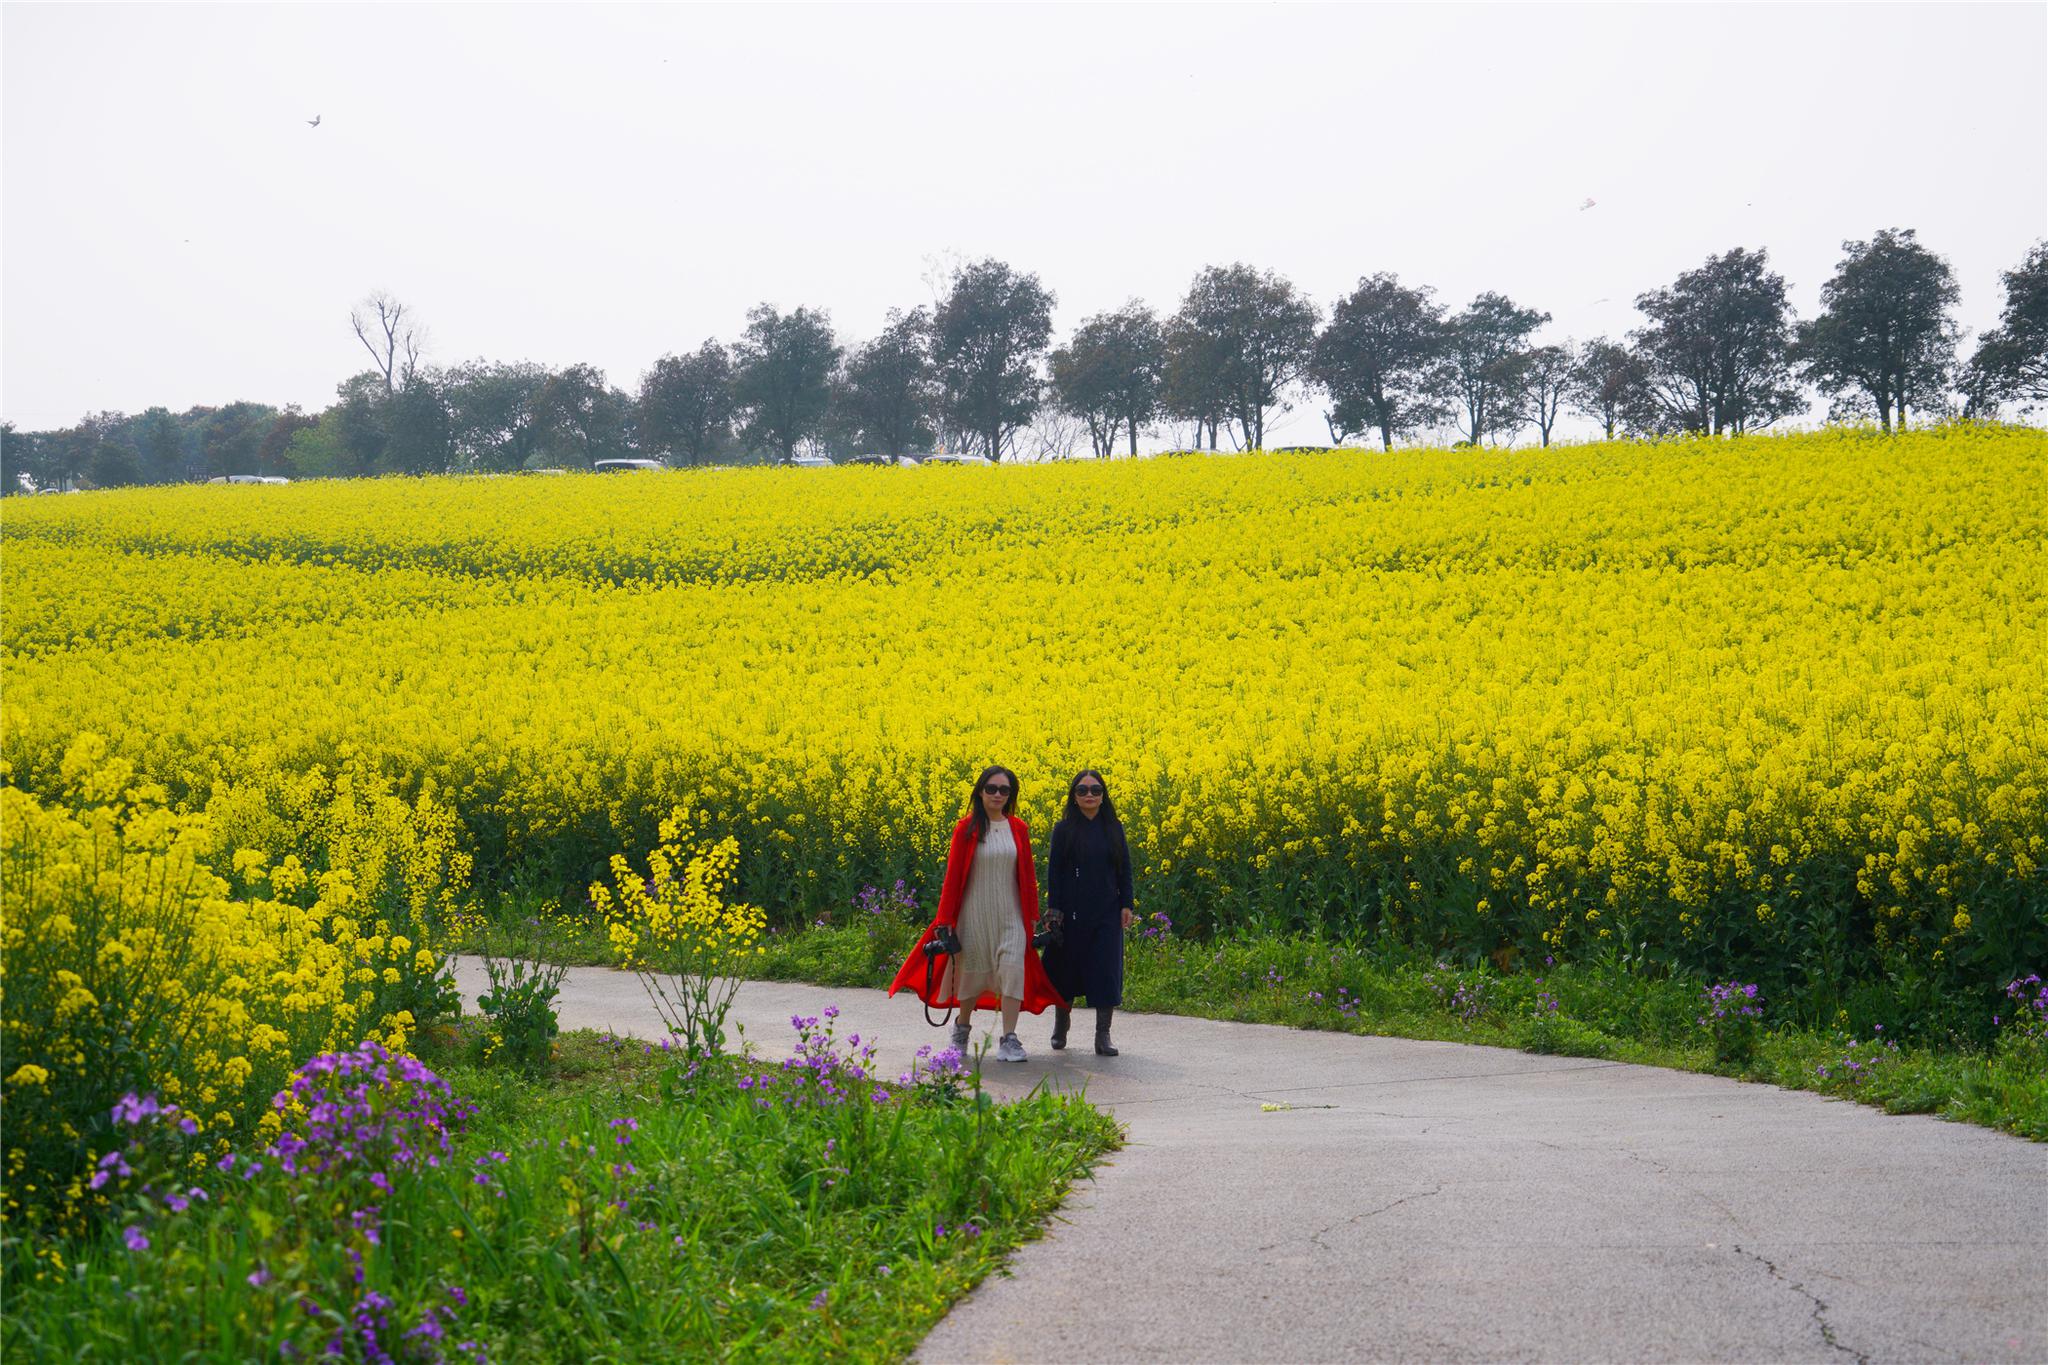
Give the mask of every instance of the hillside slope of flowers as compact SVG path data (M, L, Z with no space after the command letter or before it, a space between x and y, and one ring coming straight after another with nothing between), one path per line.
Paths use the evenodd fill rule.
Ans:
M1993 990L2048 955L2048 438L2036 430L1952 427L1887 438L1865 431L1550 450L1261 455L1025 468L699 471L637 478L463 479L147 490L9 505L4 525L5 756L13 783L49 795L76 734L94 732L191 811L238 800L351 764L448 805L483 885L517 874L581 888L618 848L651 848L662 814L687 804L743 848L739 891L787 923L899 878L930 885L972 772L995 760L1020 772L1026 816L1043 826L1074 768L1103 768L1133 836L1140 902L1183 928L1321 929L1464 956L1624 951L1671 968L1811 988L1887 971L1942 989Z

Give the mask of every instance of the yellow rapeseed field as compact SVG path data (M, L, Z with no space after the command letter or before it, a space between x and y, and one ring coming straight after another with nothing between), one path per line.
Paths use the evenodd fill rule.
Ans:
M53 795L74 738L92 733L194 811L228 802L242 828L258 820L250 795L354 764L449 805L484 885L519 874L580 897L616 850L652 848L661 817L683 805L740 847L738 891L785 923L902 876L929 890L973 773L993 761L1020 773L1025 815L1043 831L1076 767L1102 768L1132 836L1141 906L1190 927L1328 928L1463 954L1623 951L1690 968L1846 978L1881 966L1981 984L2048 951L2048 434L1958 426L1892 438L1865 431L1546 450L1226 456L1023 468L703 471L633 477L450 479L142 490L8 503L4 511L5 758L14 784Z

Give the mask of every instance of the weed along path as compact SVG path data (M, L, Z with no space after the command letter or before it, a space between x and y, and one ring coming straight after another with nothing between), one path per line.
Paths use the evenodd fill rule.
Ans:
M1007 1097L1042 1082L1086 1091L1128 1126L1129 1143L1071 1196L1058 1221L952 1311L922 1345L923 1361L1292 1361L1382 1359L1605 1361L2039 1361L2048 1358L2048 1147L1984 1129L1678 1071L1464 1045L1341 1035L1168 1016L1119 1016L1120 1058L1096 1058L1085 1010L1066 1053L1045 1046L1049 1022L1026 1018L1027 1064L984 1066L990 1089ZM766 1056L787 1054L791 1015L840 1006L840 1031L882 1040L881 1061L894 1068L941 1034L925 1026L916 1000L867 991L750 982L731 1016ZM561 1024L656 1037L660 1024L634 976L579 968L563 982ZM484 981L478 963L461 963L458 977L472 1000Z

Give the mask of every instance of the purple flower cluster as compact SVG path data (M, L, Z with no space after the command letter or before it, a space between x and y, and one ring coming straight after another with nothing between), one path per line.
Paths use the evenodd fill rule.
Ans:
M2013 1003L2009 1014L2002 1012L1993 1018L1994 1025L2016 1030L2022 1037L2038 1041L2048 1041L2048 988L2039 974L2030 974L2009 983L2003 994Z
M457 1310L468 1306L468 1296L460 1287L451 1285L443 1291L446 1302L430 1303L422 1312L418 1321L398 1334L395 1346L387 1346L393 1330L391 1312L396 1306L389 1297L373 1289L361 1293L343 1316L347 1326L337 1330L327 1339L324 1355L332 1359L357 1358L374 1365L398 1365L402 1362L435 1362L447 1359L446 1339L457 1321ZM309 1318L319 1318L330 1311L309 1293L298 1296L299 1309ZM479 1343L464 1339L454 1347L463 1356L480 1363L487 1357Z
M892 1092L877 1083L874 1060L878 1044L871 1041L863 1044L859 1034L851 1035L841 1056L834 1023L840 1012L837 1006L827 1006L820 1016L791 1015L791 1023L799 1035L796 1052L782 1061L779 1071L757 1075L742 1075L736 1083L739 1089L752 1094L757 1105L764 1109L774 1106L836 1106L863 1099L879 1104L891 1102Z
M152 1222L166 1213L183 1214L194 1204L212 1199L207 1189L168 1177L184 1165L181 1139L195 1136L198 1125L189 1117L180 1117L179 1106L162 1104L154 1093L139 1095L131 1091L120 1098L109 1113L113 1126L131 1130L126 1144L99 1157L86 1186L95 1193L136 1177L139 1167L144 1174L165 1179L161 1185L152 1177L130 1192L141 1217ZM131 1223L122 1229L123 1242L131 1252L148 1251L152 1241L141 1225Z
M1816 1074L1822 1080L1844 1082L1855 1085L1867 1080L1880 1069L1896 1061L1900 1051L1894 1041L1883 1036L1883 1025L1876 1025L1871 1040L1851 1040L1841 1060L1831 1064L1822 1064L1816 1068Z
M1170 937L1173 931L1173 923L1165 913L1155 911L1148 915L1140 922L1139 937L1146 940L1163 941Z
M910 1070L899 1074L897 1085L915 1093L941 1097L955 1097L968 1074L966 1058L960 1049L951 1046L935 1050L931 1045L921 1045L914 1057Z
M340 1169L361 1169L375 1181L389 1171L438 1166L475 1107L455 1098L447 1082L413 1057L392 1054L374 1040L366 1040L355 1050L323 1054L308 1061L295 1072L287 1090L279 1092L273 1103L290 1125L267 1150L287 1174L321 1174Z
M1425 975L1425 982L1444 1009L1462 1020L1469 1022L1484 1014L1491 1004L1490 982L1481 974L1468 975L1454 971L1448 963L1438 962L1432 971Z
M902 879L898 879L888 889L866 886L853 898L852 908L857 917L867 921L890 918L912 921L918 918L918 901L914 890Z
M1713 984L1705 988L1705 1012L1697 1021L1701 1027L1711 1027L1717 1022L1734 1019L1761 1019L1763 1015L1762 1001L1756 985L1731 981Z

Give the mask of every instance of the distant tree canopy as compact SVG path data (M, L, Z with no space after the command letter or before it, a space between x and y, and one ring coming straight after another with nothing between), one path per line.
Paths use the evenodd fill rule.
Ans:
M1362 278L1356 290L1336 303L1329 323L1316 340L1311 375L1332 397L1330 424L1338 437L1376 430L1388 451L1396 438L1441 419L1444 408L1430 380L1445 342L1446 321L1427 288L1406 288L1391 273Z
M1079 326L1070 342L1052 353L1050 367L1055 399L1062 410L1083 420L1098 459L1112 455L1120 433L1128 436L1129 454L1136 455L1140 430L1151 422L1160 405L1166 362L1165 332L1157 317L1142 303L1133 299L1117 311L1092 316Z
M1051 311L1056 300L1034 274L1016 272L1008 264L988 258L962 268L932 321L932 352L946 416L954 427L973 434L990 460L1001 460L1008 435L1028 422L1040 404L1043 382L1038 369L1051 339Z
M1213 445L1214 415L1219 412L1236 422L1246 448L1263 448L1267 414L1287 410L1286 389L1306 377L1314 346L1318 313L1314 306L1280 275L1239 263L1226 267L1209 267L1198 274L1175 317L1175 330L1190 355L1200 355L1200 364L1184 375L1205 390L1195 407L1209 409Z
M1524 383L1529 360L1527 342L1536 329L1550 320L1547 313L1520 307L1501 295L1487 292L1446 323L1437 369L1437 387L1458 418L1466 441L1477 444L1521 425L1523 417Z
M1793 381L1791 358L1792 324L1784 277L1769 271L1766 252L1737 248L1679 276L1673 285L1638 296L1636 306L1650 321L1633 336L1645 364L1657 425L1684 431L1737 434L1761 428L1803 408L1803 398Z
M714 339L707 339L697 351L684 356L663 356L643 379L639 396L640 426L645 448L694 465L706 462L731 438L735 403L733 391L734 367L728 350Z
M938 400L930 349L930 317L920 308L907 314L891 309L882 333L849 355L839 381L839 401L846 415L847 440L862 450L896 457L930 449L937 438L931 419Z
M1264 446L1268 419L1320 391L1333 440L1375 434L1384 449L1452 422L1466 442L1511 440L1530 429L1547 446L1566 411L1584 416L1609 437L1684 432L1738 435L1805 411L1811 386L1830 400L1830 419L1871 419L1892 430L1912 416L2030 411L2048 401L2048 240L2003 276L2004 310L1965 365L1957 365L1959 293L1951 267L1904 228L1846 242L1816 317L1798 322L1764 250L1733 249L1636 298L1644 322L1626 339L1544 340L1549 314L1487 291L1450 317L1429 291L1383 273L1366 276L1321 319L1315 305L1282 276L1241 263L1201 269L1169 319L1137 300L1083 319L1060 347L1052 347L1054 294L1034 275L993 259L948 266L930 276L936 307L891 312L875 337L848 348L820 309L755 307L739 340L660 356L628 395L594 366L476 360L441 368L427 362L425 328L406 302L375 292L351 309L349 324L373 366L338 383L333 403L316 413L243 400L216 407L90 413L68 428L35 432L0 423L0 493L261 475L340 477L581 467L615 456L658 456L670 462L789 460L800 449L897 455L928 449L945 433L998 459L1068 454L1084 430L1098 458L1182 423L1196 445Z
M1960 296L1949 264L1919 244L1913 230L1881 230L1870 242L1847 241L1835 276L1822 286L1822 314L1799 326L1794 354L1810 381L1832 398L1839 415L1866 416L1874 412L1884 430L1891 431L1894 412L1903 426L1908 409L1940 409L1949 387L1960 333L1952 314Z
M750 311L748 328L737 346L733 396L751 438L761 442L784 463L793 458L797 444L821 431L829 406L830 380L841 355L825 313L801 307L786 315L765 303Z
M1577 347L1567 400L1572 409L1601 425L1606 439L1613 440L1624 422L1641 427L1652 425L1647 366L1639 352L1601 336Z
M2022 264L2001 276L2007 296L1998 326L1984 334L1970 364L1965 386L1973 411L1992 412L2002 402L2013 402L2023 410L2048 401L2048 241L2035 244Z

